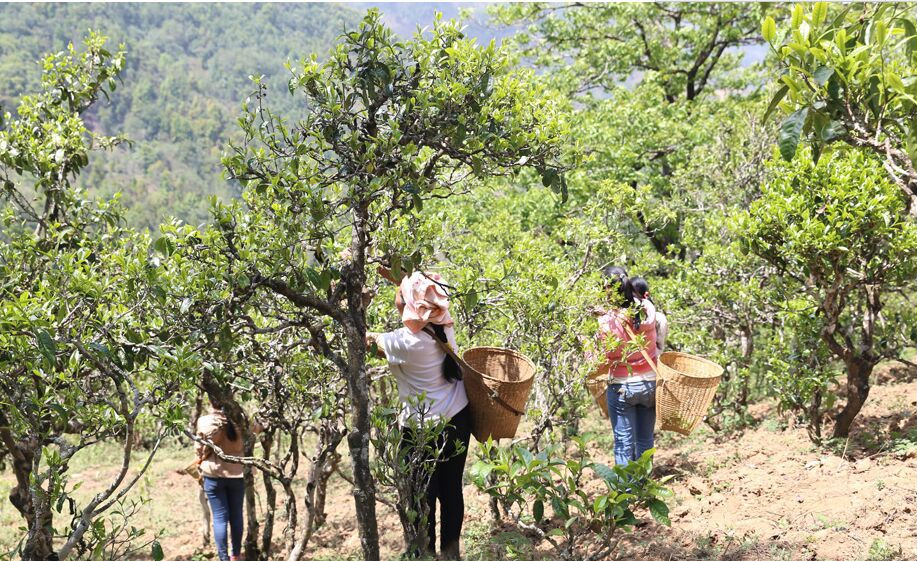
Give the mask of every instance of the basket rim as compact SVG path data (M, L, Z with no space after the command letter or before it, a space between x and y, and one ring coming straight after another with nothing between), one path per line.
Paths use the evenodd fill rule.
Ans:
M465 349L462 353L462 358L468 367L476 373L482 378L503 384L515 384L526 383L534 378L535 370L535 365L533 361L526 356L516 350L502 347L490 346L475 346ZM497 351L503 354L514 356L516 358L520 358L530 365L531 369L531 373L527 376L523 377L518 380L507 380L495 378L483 373L475 368L471 367L464 358L467 353L478 350L485 351Z
M658 357L657 361L661 364L685 377L705 379L710 378L716 378L721 377L725 369L720 365L704 357L687 353L675 351L666 351ZM711 365L717 368L719 372L716 376L698 376L690 374L664 363L661 359L667 355L675 355L689 358L696 361Z

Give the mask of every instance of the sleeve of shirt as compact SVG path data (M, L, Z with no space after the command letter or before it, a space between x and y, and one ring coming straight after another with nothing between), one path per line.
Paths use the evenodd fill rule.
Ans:
M398 331L393 331L380 334L376 341L385 354L387 359L390 364L402 364L404 361L403 352L403 345L401 345Z
M599 340L603 342L610 337L620 342L617 348L606 353L606 358L612 363L620 361L622 356L621 350L624 345L624 339L618 334L623 331L619 318L612 313L607 313L599 318Z
M649 299L645 299L641 302L646 313L646 317L645 321L640 325L642 326L646 325L646 329L652 328L655 329L656 317L656 310L654 305Z
M197 437L203 440L213 441L220 427L215 423L212 415L204 415L198 418L196 430ZM208 456L211 450L207 445L195 441L195 450L199 458L204 459Z
M657 347L661 353L664 351L665 342L668 332L668 323L665 314L661 312L657 312L656 315L657 343Z

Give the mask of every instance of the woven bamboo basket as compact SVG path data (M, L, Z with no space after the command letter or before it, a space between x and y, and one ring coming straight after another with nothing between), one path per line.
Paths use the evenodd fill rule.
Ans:
M472 433L478 441L482 442L488 439L511 438L515 436L533 383L535 366L527 357L513 350L495 347L474 347L465 351L462 358L464 363L463 376L471 414Z
M607 393L608 383L608 373L599 374L595 372L588 376L585 382L586 387L600 410L603 418L609 418L608 411Z
M203 476L200 470L200 462L196 460L190 464L180 471L181 472L191 476L197 481L201 482Z
M690 434L704 418L716 392L723 371L722 367L704 358L677 352L665 352L660 356L657 367L660 381L657 385L656 398L657 429L677 432L684 435Z

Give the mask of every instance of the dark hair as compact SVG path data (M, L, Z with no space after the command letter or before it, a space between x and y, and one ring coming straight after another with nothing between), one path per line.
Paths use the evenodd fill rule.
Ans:
M238 438L238 433L233 423L227 418L225 428L227 437L231 441L236 441Z
M601 271L604 276L609 277L618 277L622 276L626 278L628 275L626 269L620 267L608 265L604 267Z
M210 398L211 406L218 410L225 416L226 422L223 426L225 430L227 437L230 441L236 441L238 438L238 432L236 428L232 422L225 414L223 407L218 405L211 396Z
M630 279L628 278L626 270L620 267L606 266L602 271L603 276L606 277L605 284L606 289L614 287L617 291L622 300L621 307L627 307L633 300L634 293Z
M443 362L443 373L445 378L451 382L462 380L462 374L459 366L455 359L449 354L447 352ZM430 324L436 338L443 343L449 344L443 325Z
M626 270L624 268L613 266L606 266L601 271L603 276L606 277L605 288L615 287L619 296L620 303L620 307L624 309L630 308L634 308L634 329L639 329L641 322L641 318L642 306L635 306L634 296L636 291L632 280L628 278Z
M647 295L649 291L649 287L648 283L644 278L640 277L634 277L630 279L631 285L634 292L637 297L642 299L644 298L649 299Z

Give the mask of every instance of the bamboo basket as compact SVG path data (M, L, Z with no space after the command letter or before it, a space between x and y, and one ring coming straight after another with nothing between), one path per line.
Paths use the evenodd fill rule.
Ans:
M586 387L601 412L603 418L609 419L608 408L607 394L608 382L608 374L599 374L596 371L588 376L585 382Z
M472 433L478 441L482 442L488 439L511 438L515 436L533 383L535 366L527 357L513 350L495 347L476 347L467 349L463 355L463 378L469 402L471 417Z
M716 392L724 368L708 360L697 356L676 352L665 352L660 356L657 367L657 375L660 379L657 384L656 405L657 429L677 432L684 435L690 434L704 418Z
M178 471L191 476L201 484L203 480L203 475L200 469L200 460L196 460L190 464L183 469Z

